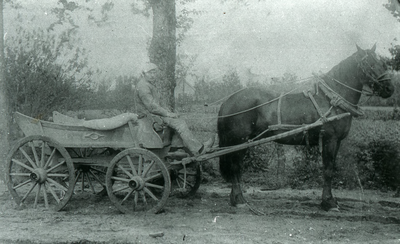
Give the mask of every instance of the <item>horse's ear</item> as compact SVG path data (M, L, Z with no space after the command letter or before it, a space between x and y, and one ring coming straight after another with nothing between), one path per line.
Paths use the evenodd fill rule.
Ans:
M356 44L357 50L359 52L365 51L363 50Z
M376 48L376 42L373 47L371 49L372 52L375 52Z

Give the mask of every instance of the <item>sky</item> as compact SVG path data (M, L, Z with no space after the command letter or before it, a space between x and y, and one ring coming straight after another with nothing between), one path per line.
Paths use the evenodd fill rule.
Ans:
M226 71L232 69L243 70L247 69L256 74L260 74L270 77L278 77L288 72L295 74L301 78L309 77L314 72L326 72L335 65L356 51L356 44L365 49L370 48L377 42L377 52L389 57L388 49L392 43L399 44L393 40L400 36L400 23L383 6L388 0L294 0L232 0L224 3L214 0L197 0L184 6L198 10L203 12L194 18L194 23L182 45L178 47L178 53L193 55L198 55L193 70L196 74L205 75L211 79L223 76ZM82 40L82 46L90 50L90 65L103 71L110 77L121 75L138 75L144 63L148 61L146 47L152 32L152 18L134 15L130 11L130 1L126 0L114 1L114 7L110 14L110 21L108 25L99 28L92 24L88 24L85 16L77 17L81 24L80 36ZM53 17L49 12L49 7L56 6L57 0L23 0L24 10L18 10L19 14L28 17L27 26L47 25ZM12 19L14 15L10 12L5 13L5 31L12 35ZM100 7L107 0L92 0L93 8ZM178 5L176 9L180 10L182 6Z

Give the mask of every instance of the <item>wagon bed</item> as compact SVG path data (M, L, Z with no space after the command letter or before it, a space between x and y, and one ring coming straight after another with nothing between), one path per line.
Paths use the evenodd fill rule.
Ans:
M82 123L83 120L75 119L64 115L56 114L58 118L54 116L56 122L52 122L36 119L17 112L14 114L14 118L20 128L26 136L37 135L42 135L52 138L67 148L82 148L86 147L97 148L102 148L106 147L115 148L126 148L141 146L145 148L162 148L163 144L160 137L152 129L145 118L134 121L129 121L124 125L108 130L97 130L85 127Z

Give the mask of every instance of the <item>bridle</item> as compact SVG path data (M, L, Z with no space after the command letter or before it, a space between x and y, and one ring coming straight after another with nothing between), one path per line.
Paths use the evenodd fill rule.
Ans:
M362 71L364 75L368 77L372 81L368 85L372 91L364 90L365 89L359 90L347 85L344 83L330 76L326 75L324 76L346 88L355 92L368 96L378 95L377 89L374 89L375 86L382 86L381 82L386 80L390 80L390 78L386 78L386 71L380 75L378 75L374 72L369 71L374 71L372 66L368 61L368 56L372 57L378 64L379 60L375 57L371 55L366 52L365 56L358 61L356 57L357 67ZM319 77L318 86L323 92L330 100L331 105L341 108L349 112L354 116L360 116L364 114L359 108L359 106L348 101L337 92L328 85L322 77Z
M375 91L380 89L375 89L374 90L375 86L381 87L382 86L382 82L384 81L391 80L389 79L391 78L387 77L386 78L387 72L383 72L383 73L379 75L374 72L374 66L369 63L368 61L368 57L371 57L377 64L381 61L373 55L369 55L367 51L366 54L362 57L360 61L359 61L355 58L358 64L359 69L360 68L364 75L368 77L371 81L371 83L367 85L373 90L368 92L371 94L365 94L370 96L375 95L378 93Z

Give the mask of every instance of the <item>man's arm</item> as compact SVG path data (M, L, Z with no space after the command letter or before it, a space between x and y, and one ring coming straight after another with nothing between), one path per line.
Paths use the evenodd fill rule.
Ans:
M137 93L138 91L138 96L141 100L143 103L145 107L150 113L158 115L165 117L172 117L168 115L172 114L167 110L162 107L157 103L156 102L151 93L151 91L149 87L145 85L141 84L138 84Z

